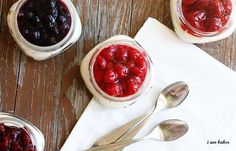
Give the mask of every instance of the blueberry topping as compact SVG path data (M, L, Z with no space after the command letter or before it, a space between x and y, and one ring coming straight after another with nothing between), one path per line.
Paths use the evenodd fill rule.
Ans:
M20 32L25 39L31 43L40 46L50 46L60 42L63 38L65 38L69 31L71 27L71 15L68 9L62 0L28 0L21 7L17 17L18 25Z

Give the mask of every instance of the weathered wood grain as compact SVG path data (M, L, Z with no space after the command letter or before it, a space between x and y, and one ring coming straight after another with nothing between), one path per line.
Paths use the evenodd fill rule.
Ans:
M55 145L50 144L56 144L57 139L52 137L57 131L57 127L59 111L59 102L60 100L58 96L58 91L60 91L60 87L59 85L61 72L60 71L60 65L58 65L61 61L60 56L46 61L40 62L33 61L32 59L22 55L21 58L21 66L20 70L19 79L23 80L19 85L17 92L17 98L15 104L16 104L15 113L20 116L30 121L42 130L46 138L47 146L47 150L51 151L55 150Z
M234 32L231 36L226 39L211 43L198 45L201 48L205 51L210 55L212 56L230 68L234 70L236 70L236 33Z
M10 7L14 1L10 0L3 0L5 1L0 1L0 107L2 111L11 112L9 113L14 113L15 107L15 102L17 90L17 86L19 71L19 66L20 54L19 50L16 45L9 32L6 19L8 11Z
M82 34L78 42L72 47L64 53L52 59L40 62L37 62L26 56L19 50L9 33L6 22L6 17L9 7L16 1L12 0L0 0L0 92L0 110L2 111L14 113L30 121L42 130L46 138L46 151L58 151L68 136L77 121L78 120L92 97L85 86L80 74L80 64L83 58L88 52L92 48L98 43L114 35L121 34L129 35L133 37L149 16L157 19L173 30L170 17L169 1L165 0L73 0L80 16L83 28ZM217 42L208 44L197 45L205 51L232 69L236 70L236 32L227 39Z

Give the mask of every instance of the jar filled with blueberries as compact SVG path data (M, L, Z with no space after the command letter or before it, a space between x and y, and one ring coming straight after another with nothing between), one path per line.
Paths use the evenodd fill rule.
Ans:
M76 9L73 4L70 0L18 0L11 8L8 14L8 25L11 33L14 39L18 45L27 55L32 57L38 60L42 60L54 56L67 49L74 43L77 41L81 33L81 25L79 17ZM37 53L38 56L33 56ZM48 54L45 52L49 52Z

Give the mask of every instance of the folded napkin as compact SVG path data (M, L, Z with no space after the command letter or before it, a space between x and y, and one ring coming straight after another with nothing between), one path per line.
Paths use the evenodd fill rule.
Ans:
M179 39L174 32L153 18L149 18L137 34L135 38L146 50L151 57L154 64L153 70L154 76L154 81L151 89L144 97L128 108L116 109L107 108L102 106L93 98L74 128L61 150L62 151L81 151L89 148L101 137L116 128L136 117L146 112L152 106L161 90L170 84L177 81L184 81L189 85L190 93L186 100L182 104L176 108L162 111L154 115L144 128L138 133L136 137L140 137L146 134L156 125L160 122L167 119L180 119L186 121L189 126L189 130L186 135L175 141L169 142L160 142L153 140L143 141L129 146L124 149L126 151L174 151L235 151L236 147L236 73L216 60L194 45L186 43Z

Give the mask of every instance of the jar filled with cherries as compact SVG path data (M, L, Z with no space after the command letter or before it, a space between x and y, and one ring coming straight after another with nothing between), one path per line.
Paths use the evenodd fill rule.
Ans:
M0 112L0 151L44 151L45 141L44 137L40 130L34 126L34 125L29 122L14 115L6 113Z
M235 0L171 0L171 11L172 21L176 32L179 37L185 41L193 43L202 43L211 42L223 39L231 35L234 31L236 27L236 21Z
M148 55L144 49L133 39L127 36L119 35L111 38L101 43L91 50L89 54L85 58L82 63L81 68L81 73L84 80L88 88L92 93L97 100L106 105L116 107L124 107L129 105L135 102L139 98L143 95L150 85L151 75L151 61Z

